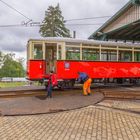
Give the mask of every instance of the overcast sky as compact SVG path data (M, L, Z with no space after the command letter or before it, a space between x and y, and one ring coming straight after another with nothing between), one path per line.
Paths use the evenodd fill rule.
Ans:
M128 0L38 0L2 0L7 3L16 9L35 22L40 22L44 19L45 11L50 5L55 6L56 6L58 2L62 11L62 15L63 15L65 20L83 18L97 17L106 16L111 16L115 14L118 10L128 2ZM38 27L12 27L4 28L0 27L0 51L7 52L11 52L16 53L17 58L18 57L22 57L26 58L26 47L27 41L31 38L39 38L40 34L38 33L39 29ZM71 33L72 33L75 29L77 38L83 38L85 39L89 37L93 32L99 28L102 24L98 24L100 23L104 23L108 18L103 18L105 19L99 19L79 21L70 21L65 23L70 24L96 24L97 22L97 25L80 26L68 25L66 27L70 29ZM29 20L27 19L18 13L11 9L0 1L0 26L5 25L20 24L25 21L25 22Z

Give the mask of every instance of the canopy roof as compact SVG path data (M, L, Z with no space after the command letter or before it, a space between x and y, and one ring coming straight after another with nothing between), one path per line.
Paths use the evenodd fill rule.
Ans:
M104 24L95 32L89 37L89 39L104 40L127 40L136 41L140 41L140 0L131 0L122 8L113 16Z

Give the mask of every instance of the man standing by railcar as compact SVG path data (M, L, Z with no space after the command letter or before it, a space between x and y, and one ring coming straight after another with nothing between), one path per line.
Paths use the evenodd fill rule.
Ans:
M84 83L83 86L83 95L90 95L91 93L90 87L91 85L92 79L90 78L89 77L85 72L78 72L79 77L78 78L78 82L83 83Z
M48 83L47 92L47 97L53 98L52 97L52 91L53 87L52 82L52 75L50 74Z
M53 98L52 97L52 93L53 87L57 86L58 84L56 74L52 71L50 71L49 79L48 84L47 90L48 94L47 92L47 97Z

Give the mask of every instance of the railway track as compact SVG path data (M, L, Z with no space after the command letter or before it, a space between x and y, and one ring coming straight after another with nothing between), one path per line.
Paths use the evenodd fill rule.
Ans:
M110 91L103 90L105 91L101 90L100 93L101 91L104 95L105 99L113 99L113 100L117 99L115 100L120 99L129 99L136 100L140 100L140 91L129 91L123 90L119 91L111 90L113 91L108 90Z
M19 90L17 91L0 91L0 98L8 98L23 97L38 96L42 96L45 95L45 90Z
M4 91L0 91L0 98L10 98L23 97L38 96L45 96L46 94L46 90L44 89L37 89L33 90L31 89L27 90L23 89L25 90L12 90L14 91L10 90ZM53 90L54 95L55 94L59 94L60 92L66 94L67 92L70 93L68 92L74 93L70 91L77 90L81 90L81 88L77 87L76 87L72 89L62 89L64 90L60 89L57 89Z
M103 94L106 100L107 99L114 99L112 100L119 99L125 99L140 100L140 89L139 91L137 90L128 90L124 88L123 90L123 88L121 89L117 87L115 88L111 88L107 87L109 88L97 88L93 89L94 94L99 93L99 92ZM0 98L10 98L23 97L40 96L45 96L46 94L46 93L45 89L39 89L33 90L29 89L31 90L24 90L8 91L0 91ZM63 93L66 94L68 93L69 94L73 93L73 91L82 90L80 87L76 87L73 89L68 89L62 90L58 89L54 90L55 95L56 94L59 94L61 91L62 95Z

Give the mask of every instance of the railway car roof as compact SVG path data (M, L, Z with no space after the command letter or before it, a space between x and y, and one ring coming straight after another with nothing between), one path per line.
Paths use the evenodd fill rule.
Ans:
M34 41L48 41L61 42L65 42L78 43L89 44L100 45L111 46L115 46L130 47L140 47L140 44L138 43L130 43L132 42L128 43L130 42L123 43L125 42L120 42L106 41L91 40L85 39L79 39L69 38L55 37L49 37L45 38L41 38L33 39L29 39L29 41L27 42Z

